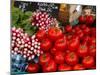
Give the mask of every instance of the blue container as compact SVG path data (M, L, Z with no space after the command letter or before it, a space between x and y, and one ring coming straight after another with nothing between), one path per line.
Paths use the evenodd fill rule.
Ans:
M25 72L25 68L27 64L26 61L26 59L21 56L23 55L18 54L16 55L12 55L11 58L11 71L14 72Z

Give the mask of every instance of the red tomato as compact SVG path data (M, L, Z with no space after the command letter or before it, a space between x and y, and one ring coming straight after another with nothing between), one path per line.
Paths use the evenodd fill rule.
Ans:
M88 27L87 27L83 30L84 34L88 34L89 36L90 32L90 28Z
M70 50L66 50L66 52L67 54L71 52Z
M70 53L66 54L65 59L66 63L70 65L74 65L78 63L78 57L76 53L74 52L68 52Z
M96 37L96 28L94 27L92 28L91 29L91 36Z
M86 24L82 24L81 23L80 28L83 30L87 27Z
M88 46L88 42L86 41L81 41L81 44L83 44L87 46Z
M61 38L57 40L56 41L54 47L58 50L62 51L66 50L67 46L66 48L67 45L66 38Z
M94 64L95 62L93 57L91 56L88 56L84 57L82 61L83 65L87 68L91 68Z
M96 45L96 38L95 37L91 37L89 42L91 46L92 45Z
M91 36L86 35L88 36L84 36L83 39L83 41L89 42L91 38L89 37Z
M96 27L92 27L91 30L91 32L96 32Z
M78 48L77 52L80 57L83 57L87 55L88 53L88 49L87 45L81 44Z
M36 34L36 38L40 40L38 41L40 41L45 38L46 38L46 34L45 30L39 30Z
M96 69L96 65L95 65L90 68L92 69Z
M79 40L77 39L73 39L69 41L68 48L70 51L73 51L77 50L78 46L79 48Z
M89 43L91 38L89 38L91 37L87 35L82 38L82 42L84 42L88 44Z
M74 36L74 33L72 38L77 40L81 40L80 39L79 33L78 35L75 34Z
M81 32L77 35L81 38L84 37L84 33L82 32Z
M81 15L79 18L79 22L81 23L85 23L86 21L86 17Z
M76 36L79 36L77 37L82 38L84 35L83 31L81 29L76 32Z
M75 32L80 31L81 30L79 26L79 25L75 26L74 25Z
M83 32L82 31L79 27L78 25L76 29L75 28L76 32L77 33Z
M94 45L90 45L89 48L89 54L92 56L96 57L96 46Z
M40 55L39 59L39 63L42 65L43 65L51 60L51 55L49 53L45 53L41 55Z
M67 71L72 70L72 67L66 64L60 64L58 67L58 71Z
M63 36L62 30L58 28L54 27L53 27L49 29L48 32L48 38L50 38L50 40L55 41Z
M46 38L47 39L43 39L40 45L40 47L43 51L47 52L45 51L49 51L52 46L52 44L50 40Z
M58 51L60 50L58 50L54 47L50 50L51 54L56 55L54 54Z
M66 25L65 29L67 33L68 32L71 32L72 30L72 26L70 25Z
M73 70L84 70L86 68L81 64L77 64L73 66Z
M27 72L31 73L35 73L39 71L39 65L38 64L30 63L29 63L26 69Z
M72 39L73 35L71 34L67 34L66 36L66 40L68 40Z
M93 16L91 15L87 16L86 17L86 24L89 25L93 24L94 20Z
M73 27L72 32L73 33L75 33L75 29Z
M64 57L64 53L59 51L57 53L56 51L54 58L56 63L59 64L63 64L65 62Z
M43 72L55 72L57 70L57 66L54 60L50 60L50 61L43 65Z

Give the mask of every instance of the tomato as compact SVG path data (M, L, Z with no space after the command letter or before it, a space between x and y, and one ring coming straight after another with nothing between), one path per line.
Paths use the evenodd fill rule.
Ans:
M87 46L88 46L88 42L86 41L81 41L81 44L83 44Z
M91 29L91 36L96 38L96 29L97 28L93 27Z
M80 38L82 38L84 35L83 31L80 29L76 32L76 35Z
M75 26L74 25L75 32L80 31L80 29L79 25Z
M77 35L75 34L74 33L72 38L76 40L80 40L80 38L79 34Z
M94 64L94 62L95 62L93 57L91 56L87 56L85 57L84 57L82 61L83 65L87 68L91 68Z
M68 48L70 51L74 51L77 50L78 46L79 48L79 40L77 39L71 39L73 40L69 40Z
M67 71L72 70L72 67L66 64L60 64L58 67L58 71Z
M83 30L84 34L89 35L90 33L90 29L91 28L87 27Z
M91 36L86 35L88 36L85 36L83 37L83 41L85 41L89 42L91 38L89 37Z
M71 32L72 30L72 26L70 25L66 25L65 29L67 33L68 32Z
M40 45L40 47L42 50L46 52L50 50L52 46L52 44L50 40L46 38L47 39L43 39Z
M81 32L76 35L80 37L80 40L83 36L84 38L84 33L82 32Z
M91 38L89 38L91 37L87 35L82 38L82 42L84 42L88 44L89 43Z
M90 68L92 69L96 69L96 65L95 65Z
M96 27L92 27L91 30L91 32L94 32L92 33L96 32Z
M40 41L45 38L46 38L46 34L45 30L41 29L43 30L39 30L36 34L36 38L40 40L38 41Z
M89 48L89 54L92 56L96 57L96 46L94 45L90 45Z
M54 46L50 51L51 54L55 55L56 52L60 50L57 50Z
M55 41L61 37L63 36L62 30L58 28L54 27L53 27L49 29L48 32L48 38L50 38L50 40Z
M73 33L75 33L75 29L73 27L72 32Z
M39 62L42 66L43 65L51 60L51 55L49 53L45 53L39 56Z
M58 50L62 51L66 50L67 46L66 48L67 45L66 38L61 38L57 40L56 41L54 47Z
M29 63L26 69L27 72L31 73L35 73L39 71L39 65L38 64L30 63Z
M93 24L94 20L93 16L91 15L87 16L86 17L86 24L89 25Z
M70 50L66 50L66 52L67 54L71 52Z
M96 45L96 38L95 37L91 37L89 43L91 46L92 44Z
M80 26L77 26L75 27L76 33L79 33L83 31L78 27Z
M68 40L72 39L73 35L71 34L67 34L66 36L66 40Z
M55 72L57 70L57 66L54 60L50 60L50 61L43 65L43 72Z
M64 57L64 53L59 51L55 53L54 59L57 64L63 64L65 62Z
M86 68L81 64L77 64L73 66L73 70L84 70Z
M81 23L85 23L86 21L86 17L81 15L79 18L79 22Z
M83 57L87 55L88 53L88 49L87 45L81 44L78 48L77 52L80 57Z
M70 53L66 54L65 59L66 63L70 65L74 65L78 63L78 57L76 53L74 52L68 52Z
M80 28L83 30L87 27L86 24L82 24L81 23Z

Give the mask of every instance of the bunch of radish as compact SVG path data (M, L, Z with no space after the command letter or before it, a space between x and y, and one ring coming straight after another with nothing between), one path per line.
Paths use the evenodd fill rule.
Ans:
M26 33L24 33L23 29L19 28L18 29L14 27L10 30L12 31L12 35L11 48L11 50L12 48L11 53L15 55L18 54L20 54L25 58L29 60L34 59L35 55L40 56L41 53L43 53L40 49L40 43L36 37L34 36L36 35L31 36L31 37Z
M43 29L48 30L48 29L50 26L55 24L56 22L57 24L57 20L51 16L51 15L46 12L42 12L38 11L39 12L34 12L32 18L32 24L33 26L37 26L40 30Z

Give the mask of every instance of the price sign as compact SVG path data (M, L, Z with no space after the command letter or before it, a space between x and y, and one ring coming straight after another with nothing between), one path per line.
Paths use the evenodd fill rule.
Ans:
M21 9L23 12L28 11L34 11L32 12L39 10L39 11L43 11L47 12L51 14L55 17L57 17L59 10L59 8L60 4L55 3L51 3L37 2L33 2L19 1L15 1L14 5L19 8L21 8Z

